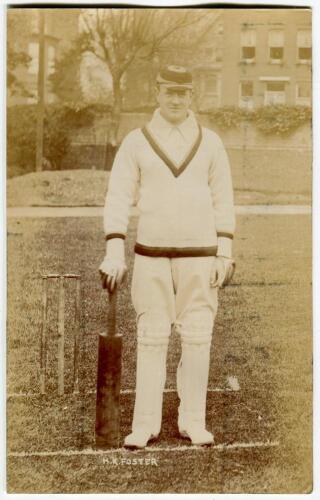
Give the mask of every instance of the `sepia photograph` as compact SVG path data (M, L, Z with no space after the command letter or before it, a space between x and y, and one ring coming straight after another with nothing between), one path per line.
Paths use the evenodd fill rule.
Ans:
M227 4L169 7L114 4L6 4L6 264L7 268L6 329L6 489L7 493L112 494L311 494L314 486L313 441L312 204L313 139L312 122L312 7Z

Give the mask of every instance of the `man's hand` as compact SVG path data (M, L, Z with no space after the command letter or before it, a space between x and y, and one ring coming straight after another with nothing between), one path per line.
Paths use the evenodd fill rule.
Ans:
M221 256L217 256L214 263L210 278L210 286L214 288L217 287L221 288L229 284L232 278L235 271L235 263L233 259L228 257Z
M110 258L106 256L100 266L99 270L102 282L102 286L104 289L108 289L109 292L113 292L116 284L119 286L124 280L127 273L127 267L125 261L118 259Z

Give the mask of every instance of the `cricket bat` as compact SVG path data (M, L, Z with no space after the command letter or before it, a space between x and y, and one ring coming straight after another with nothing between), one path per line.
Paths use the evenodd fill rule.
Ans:
M122 340L122 335L117 334L116 329L116 317L117 287L113 292L109 292L109 301L107 317L107 332L99 334L98 357L97 380L96 405L95 442L97 448L110 448L119 446L120 430L120 390L121 368Z

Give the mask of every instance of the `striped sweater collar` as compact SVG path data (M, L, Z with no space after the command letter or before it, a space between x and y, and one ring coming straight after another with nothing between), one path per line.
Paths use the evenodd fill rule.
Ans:
M152 149L162 160L167 166L175 177L180 176L189 165L196 154L200 146L202 139L202 130L200 125L197 125L198 129L198 134L196 139L194 143L185 158L180 165L176 165L167 155L159 145L152 135L148 130L147 125L141 129L142 133Z

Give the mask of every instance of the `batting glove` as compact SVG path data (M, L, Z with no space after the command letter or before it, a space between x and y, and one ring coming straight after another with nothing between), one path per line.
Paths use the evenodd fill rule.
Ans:
M112 293L116 285L121 285L125 278L127 273L127 267L125 262L124 251L124 241L119 238L115 238L107 241L107 252L105 257L99 268L102 283L102 287Z
M235 262L232 258L221 256L217 256L215 259L210 278L210 286L214 288L216 287L220 288L224 287L229 284L232 278L235 271Z

